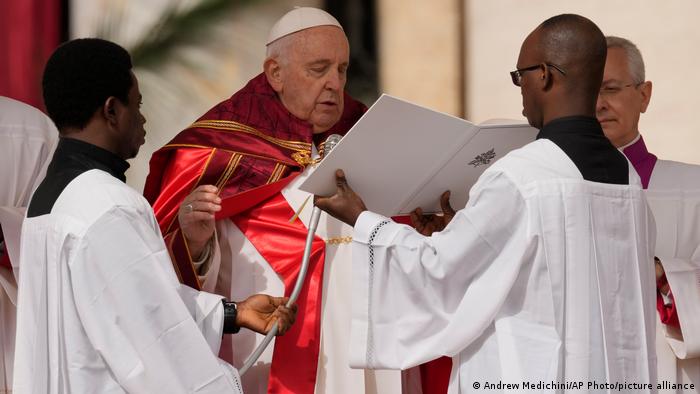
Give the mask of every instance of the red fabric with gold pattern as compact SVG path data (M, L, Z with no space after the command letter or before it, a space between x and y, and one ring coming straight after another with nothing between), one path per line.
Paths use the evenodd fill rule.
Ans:
M303 170L303 159L310 156L312 139L316 139L317 144L332 133L345 134L366 110L365 105L344 94L344 112L338 123L325 133L314 136L310 124L295 117L282 105L264 74L260 74L229 99L219 103L152 156L144 194L153 207L163 234L167 238L177 230L177 212L182 201L197 186L207 184L219 186L223 209L230 216L236 213L237 199L242 192L251 191L250 195L245 196L247 208L263 201L275 193L254 193L253 189L281 181L290 182L285 177L294 176ZM193 269L189 255L174 255L179 271ZM183 282L198 289L199 283ZM181 245L177 250L185 250L185 246Z
M311 125L295 117L284 107L267 81L264 74L260 74L229 99L218 104L152 156L144 194L153 207L160 226L175 260L176 270L181 281L195 288L201 288L177 221L177 212L184 198L198 185L211 184L218 186L223 208L217 215L217 219L231 218L281 278L290 292L298 271L290 262L301 262L305 237L299 237L299 223L288 224L291 209L279 192L308 165L312 142L318 143L333 133L344 135L366 110L365 106L345 94L343 115L337 124L323 134L313 135ZM320 306L325 246L322 242L315 247L308 278L298 301L300 311L293 329L276 340L269 382L269 393L314 393L320 340ZM265 241L266 237L286 239L285 250L273 242ZM270 203L279 209L269 210Z

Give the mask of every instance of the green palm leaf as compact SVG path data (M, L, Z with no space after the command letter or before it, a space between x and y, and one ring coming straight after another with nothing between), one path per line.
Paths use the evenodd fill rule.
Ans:
M210 29L218 21L227 16L236 8L242 7L255 2L254 0L203 0L187 10L181 11L177 4L168 8L143 38L130 49L135 67L150 68L155 68L162 62L166 61L176 48L182 45L195 44L205 40Z

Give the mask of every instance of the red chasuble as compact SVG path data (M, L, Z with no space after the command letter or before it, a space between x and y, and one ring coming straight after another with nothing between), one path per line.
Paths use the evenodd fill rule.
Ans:
M365 106L345 94L343 116L330 130L314 136L310 124L295 117L284 107L264 75L260 74L230 98L218 104L152 156L144 194L153 207L162 232L174 256L175 269L182 283L197 289L201 288L177 220L177 213L183 199L198 186L209 184L218 186L223 208L217 215L217 220L232 220L284 281L286 296L290 294L299 271L307 230L301 221L287 222L293 210L279 192L310 163L311 143L323 141L331 133L345 134L366 110ZM297 321L285 335L276 339L268 387L270 393L314 393L320 340L320 318L325 244L319 237L314 242L309 272L297 303L299 307ZM274 233L274 237L265 236Z

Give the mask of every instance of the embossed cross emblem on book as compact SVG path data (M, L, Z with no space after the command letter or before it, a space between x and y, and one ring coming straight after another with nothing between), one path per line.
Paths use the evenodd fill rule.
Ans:
M474 166L472 167L477 167L481 165L486 165L491 163L496 156L496 154L494 148L493 148L485 152L478 155L471 161L467 164Z

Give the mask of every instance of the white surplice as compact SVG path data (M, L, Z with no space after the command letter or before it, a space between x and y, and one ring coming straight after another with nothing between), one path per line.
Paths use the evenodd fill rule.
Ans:
M0 216L0 220L6 244L0 243L0 256L4 253L10 254L13 265L19 265L19 236L21 229L21 220L14 220L13 216L22 215L32 192L44 176L48 162L56 146L58 139L58 132L51 120L39 110L21 102L0 95L0 208L5 210ZM0 266L0 391L9 392L12 386L12 361L14 357L14 341L17 285L13 271Z
M676 383L694 384L697 391L700 386L700 166L670 161L658 160L654 167L647 191L647 198L657 224L656 255L662 261L674 298L682 332L662 324L657 317L657 334L658 380ZM689 392L688 390L678 389L660 391L666 393L676 393Z
M21 253L14 384L14 393L51 394L70 393L240 393L237 371L214 355L219 351L223 321L222 297L194 290L179 283L150 206L141 195L106 172L91 169L72 180L57 199L50 214L25 219L23 223Z
M396 224L375 213L363 212L355 225L353 247L353 311L350 364L355 367L404 369L444 355L454 358L449 393L483 392L486 384L517 383L523 392L523 382L565 383L570 382L597 383L652 383L656 378L654 343L655 297L653 263L654 226L638 177L630 164L630 186L586 182L572 161L552 142L543 138L509 154L487 170L472 189L467 207L459 211L445 230L426 238L407 226ZM565 392L567 387L550 387L542 392Z
M27 207L32 192L43 178L49 161L58 141L58 132L51 120L39 110L30 106L15 100L0 96L0 186L0 206Z
M349 355L347 342L350 334L350 311L353 295L350 285L352 248L350 243L352 228L322 212L316 235L327 241L322 290L321 335L315 394L401 394L401 374L396 371L351 370L347 362ZM243 299L254 293L264 293L280 296L284 294L284 283L253 245L231 220L218 220L217 225L217 244L210 267L205 276L203 289L227 296L234 300ZM224 339L221 356L240 368L264 337L246 329L237 334ZM309 165L301 174L282 190L283 195L295 212L303 206L298 218L308 225L312 210L313 195L302 191L297 188L315 169ZM244 392L249 393L266 393L274 345L274 339L255 365L242 377ZM318 158L318 151L313 146L312 157Z

